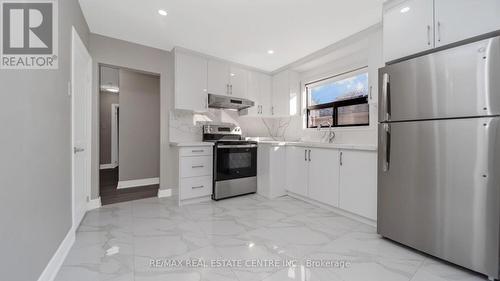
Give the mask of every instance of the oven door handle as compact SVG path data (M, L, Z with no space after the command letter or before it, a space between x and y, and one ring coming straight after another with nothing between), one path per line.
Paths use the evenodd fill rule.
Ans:
M218 145L217 148L256 148L259 146L255 144L251 144L249 145Z

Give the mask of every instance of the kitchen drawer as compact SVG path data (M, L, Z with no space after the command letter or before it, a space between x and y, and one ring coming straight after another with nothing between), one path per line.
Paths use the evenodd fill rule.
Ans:
M185 178L181 179L180 184L180 199L182 200L200 197L208 196L212 194L212 176L203 176L201 177L197 177Z
M179 152L179 156L181 157L192 156L211 156L213 152L213 147L209 146L211 147L189 147L181 148Z
M213 164L213 158L210 154L210 156L203 156L181 157L180 160L180 174L181 178L191 177L206 176L211 176L213 172L212 170Z

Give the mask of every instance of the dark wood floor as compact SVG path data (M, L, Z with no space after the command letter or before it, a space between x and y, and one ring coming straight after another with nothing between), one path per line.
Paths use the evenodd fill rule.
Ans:
M118 168L110 169L100 170L100 193L101 201L102 205L105 205L122 202L135 200L152 197L156 197L159 189L159 185L144 186L138 187L121 189L117 189L118 181Z

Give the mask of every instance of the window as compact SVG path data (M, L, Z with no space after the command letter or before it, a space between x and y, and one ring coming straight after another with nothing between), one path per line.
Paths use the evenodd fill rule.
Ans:
M360 126L369 126L368 82L368 73L363 69L314 82L306 85L307 99L307 128L329 127L331 125L335 127Z

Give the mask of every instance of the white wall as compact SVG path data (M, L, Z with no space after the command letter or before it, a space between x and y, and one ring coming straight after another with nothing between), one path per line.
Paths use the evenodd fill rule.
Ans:
M0 69L0 83L2 87L0 97L0 187L4 193L0 197L0 280L25 281L37 280L72 227L72 207L71 180L72 150L71 127L71 98L68 94L68 84L71 80L71 47L72 29L73 25L86 46L88 42L89 30L77 0L58 1L59 41L59 68L55 70L16 70Z

